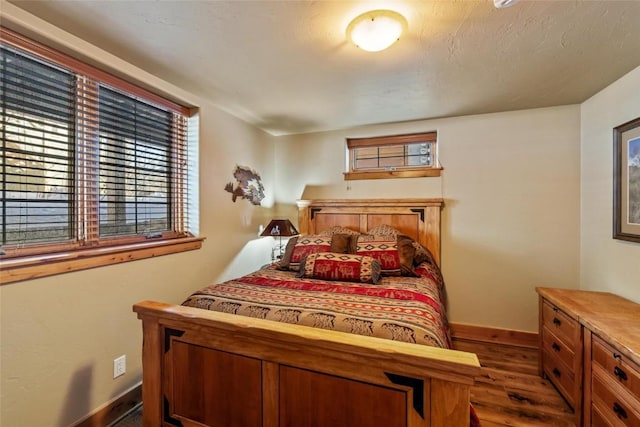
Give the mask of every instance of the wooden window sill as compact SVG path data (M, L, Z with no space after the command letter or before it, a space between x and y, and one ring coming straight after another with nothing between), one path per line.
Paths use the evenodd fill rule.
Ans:
M379 171L357 172L344 172L344 180L354 180L377 179L407 178L428 177L437 177L441 176L442 168L428 168L430 169L412 170Z
M200 249L204 238L198 237L188 237L159 241L147 242L97 248L93 248L8 259L0 260L0 285L59 274L103 266L138 260L187 251Z

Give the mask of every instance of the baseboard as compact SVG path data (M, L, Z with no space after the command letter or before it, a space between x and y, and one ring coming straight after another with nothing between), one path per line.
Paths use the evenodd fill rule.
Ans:
M539 348L539 338L537 333L489 327L454 323L450 323L450 328L453 339L462 339L500 344L504 344L529 348Z
M141 382L118 397L104 405L100 408L85 418L72 425L72 427L104 427L109 425L124 415L142 402L142 393Z

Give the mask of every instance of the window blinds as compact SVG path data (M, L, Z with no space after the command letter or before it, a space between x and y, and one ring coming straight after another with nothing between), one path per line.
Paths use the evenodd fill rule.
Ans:
M23 244L50 241L62 241L71 239L73 235L74 171L74 76L68 72L20 54L14 50L2 47L0 61L0 96L2 143L1 157L2 193L1 210L2 244L18 243Z
M2 245L18 247L40 244L59 245L63 243L77 246L126 243L141 239L178 237L190 234L188 219L194 216L189 211L190 180L189 163L187 109L73 59L23 38L2 28L2 56L0 60L0 107L2 111L2 144L0 172L2 176L0 223L2 230Z
M99 184L100 188L99 233L102 236L147 233L169 230L171 225L171 160L173 136L171 113L146 104L131 97L100 85L99 94Z

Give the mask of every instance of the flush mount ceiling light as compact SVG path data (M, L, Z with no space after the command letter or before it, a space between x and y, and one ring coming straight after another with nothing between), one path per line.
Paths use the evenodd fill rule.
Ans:
M348 38L357 46L365 51L374 52L383 50L389 47L398 40L402 33L407 28L407 21L403 16L396 12L388 10L373 10L360 15L351 21L348 26L346 32Z

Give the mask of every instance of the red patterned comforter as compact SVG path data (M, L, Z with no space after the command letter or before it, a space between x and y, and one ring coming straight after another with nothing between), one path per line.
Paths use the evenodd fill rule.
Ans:
M442 279L438 269L424 263L415 270L421 277L384 277L378 285L296 278L296 272L281 271L269 266L240 278L209 286L196 292L186 299L183 305L235 314L394 340L447 348L451 348L442 292Z

